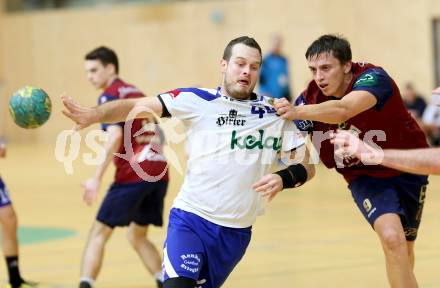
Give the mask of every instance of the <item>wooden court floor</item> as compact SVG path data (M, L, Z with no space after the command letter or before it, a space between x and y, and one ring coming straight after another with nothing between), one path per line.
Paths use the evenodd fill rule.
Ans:
M375 235L357 210L341 177L334 172L319 167L315 179L300 189L284 191L268 206L266 214L259 218L253 230L253 237L247 253L224 286L228 288L292 287L296 288L387 287L382 251ZM76 287L79 271L79 265L85 240L99 203L90 208L82 203L80 182L92 174L93 167L86 166L79 157L73 164L74 174L67 175L62 164L55 159L53 145L36 145L30 143L26 145L9 145L7 159L0 160L0 172L8 186L18 214L21 227L66 229L74 232L74 236L21 245L20 257L23 273L28 278L43 283L45 287ZM416 246L416 273L421 287L440 287L440 177L430 177L430 187L428 191L423 220ZM107 247L103 268L96 287L110 288L121 287L155 287L152 278L143 268L137 256L126 241L124 228L115 232ZM182 179L173 169L171 176L172 180L167 198L167 212ZM165 229L152 228L149 235L156 245L161 247L165 234ZM7 276L4 264L0 264L0 282L4 283ZM113 173L109 171L106 178L109 184ZM106 187L102 187L101 194L102 198Z

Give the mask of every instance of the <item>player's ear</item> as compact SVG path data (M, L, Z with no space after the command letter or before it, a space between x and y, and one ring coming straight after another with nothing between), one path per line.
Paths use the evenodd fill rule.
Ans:
M116 74L116 68L114 64L110 63L108 63L105 67L105 68L109 74Z
M222 59L220 62L220 68L222 73L225 73L226 72L227 64L228 62L226 60Z
M351 61L348 61L343 65L344 73L347 74L351 71L352 63Z

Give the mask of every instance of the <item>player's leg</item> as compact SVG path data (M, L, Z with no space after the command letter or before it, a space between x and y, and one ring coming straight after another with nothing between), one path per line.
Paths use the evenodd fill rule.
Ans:
M415 262L415 255L414 251L415 241L407 241L408 255L410 263L411 269L414 270Z
M129 227L127 236L132 246L140 257L143 263L150 273L155 277L158 287L161 287L163 282L163 277L160 254L155 246L148 238L148 225L161 226L163 225L163 212L164 198L166 194L168 182L162 181L152 183L144 182L139 185L139 191L135 191L136 195L143 195L132 209L135 213L132 219L132 222Z
M176 277L174 278L170 278L164 283L163 288L195 288L197 284L196 280L190 278L182 277Z
M7 267L10 287L15 288L27 283L29 287L35 283L27 282L22 278L19 267L19 248L17 234L18 220L14 209L10 200L8 192L1 178L0 179L0 220L2 228L2 247Z
M0 219L2 226L2 236L3 254L7 257L13 255L18 255L18 250L19 250L18 246L17 231L17 217L12 205L9 205L0 207Z
M400 260L395 264L390 268L395 269L394 273L389 271L390 278L394 276L394 283L398 286L400 280L405 286L401 287L417 287L417 282L413 272L415 258L414 253L414 247L417 236L418 229L420 224L423 210L427 181L427 177L423 176L408 174L404 174L393 178L394 190L398 192L390 195L396 195L400 208L399 214L400 225L394 217L394 225L398 226L399 238L393 242L399 243L399 247L405 247L404 251L399 251L401 252L397 255L403 259L396 259L396 256L392 257L387 257L387 263L393 261ZM388 241L390 243L383 245L389 249L384 249L385 253L393 250L387 246L396 247L395 243ZM385 238L381 237L382 243ZM404 253L406 257L403 257ZM391 258L389 262L388 258Z
M6 261L9 277L9 281L12 287L20 287L18 286L25 281L22 278L19 270L18 259L18 252L19 252L17 236L17 218L14 210L11 204L0 208L0 219L2 226L2 237L3 253Z
M90 231L84 252L81 266L80 283L79 288L86 288L93 287L94 283L97 278L101 268L104 256L105 246L112 233L113 228L99 221L95 221L92 226Z
M391 287L418 287L416 279L413 272L404 231L399 214L389 213L379 216L374 223L374 228L381 242L385 256L388 279Z
M124 190L119 188L122 185L112 184L105 197L101 205L93 225L92 225L84 252L82 261L80 279L80 288L86 288L93 287L93 285L98 276L104 256L105 246L113 231L114 227L128 225L127 219L127 211L126 204L124 201Z
M388 178L377 178L364 176L352 181L349 186L355 201L358 207L377 234L380 240L384 253L386 262L387 274L391 287L417 287L417 282L413 272L411 258L413 245L408 246L407 242L415 239L411 239L406 236L415 231L407 230L406 220L407 212L405 204L401 199L402 191L400 184L403 176L392 177Z
M173 208L170 212L168 229L167 230L167 237L165 241L164 248L163 270L164 274L164 288L195 288L203 265L208 265L205 262L205 253L203 244L201 238L198 234L199 231L197 225L194 225L192 220L187 217L187 212Z
M405 174L400 176L399 185L399 192L400 202L403 207L404 214L401 218L407 242L408 252L411 268L414 269L415 259L414 247L422 217L427 185L428 181L427 176L423 176L410 174Z
M148 239L147 234L148 230L148 226L141 226L133 222L129 226L127 237L130 243L141 259L144 265L148 270L155 278L157 282L158 287L161 287L163 280L162 272L161 259L160 255L157 249L152 242Z
M245 228L233 228L221 226L215 224L209 223L207 227L211 226L211 229L206 230L203 233L207 233L211 232L211 236L204 241L207 257L209 260L209 265L203 267L198 283L202 283L206 280L206 284L199 286L205 288L211 287L213 288L222 287L226 280L243 257L250 242L252 232L251 227Z
M208 288L216 288L221 287L227 278L243 256L250 241L251 235L251 228L231 228L218 225L196 215L179 209L172 209L170 213L170 218L166 243L164 249L164 266L165 288L177 287L180 288L191 288L195 287ZM192 283L185 282L181 279L177 280L172 279L184 277L197 281Z

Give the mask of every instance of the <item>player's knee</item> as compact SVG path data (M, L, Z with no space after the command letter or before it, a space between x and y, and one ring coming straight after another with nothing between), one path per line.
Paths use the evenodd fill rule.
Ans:
M138 247L144 244L147 239L147 230L145 227L139 228L141 227L133 225L131 226L130 226L127 232L126 236L129 242L132 246L132 247L136 249Z
M182 277L178 277L174 278L171 278L167 279L164 283L163 288L194 288L196 285L196 280L190 278Z
M128 241L131 245L135 249L141 245L143 239L145 239L145 237L137 234L130 230L129 229L126 235Z
M113 230L112 228L106 225L99 223L95 223L92 228L90 232L90 236L89 237L90 241L96 244L102 244L106 243L110 236Z
M0 208L2 210L0 214L0 220L5 227L13 227L17 226L17 217L15 212L12 206L10 205L5 207Z
M401 249L406 246L406 240L404 235L403 232L395 230L396 229L387 229L381 233L381 240L385 249L385 250L392 251L396 251Z

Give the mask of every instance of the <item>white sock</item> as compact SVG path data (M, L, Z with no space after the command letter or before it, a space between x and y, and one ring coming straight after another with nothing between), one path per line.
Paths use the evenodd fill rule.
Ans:
M89 283L93 288L94 286L94 284L95 280L89 277L80 277L80 282L85 282Z
M162 272L156 272L154 275L156 279L157 280L161 282L163 282L164 278L164 277Z

